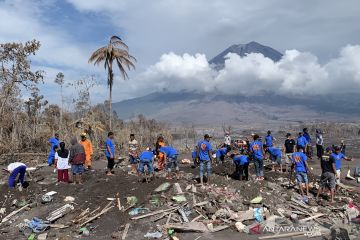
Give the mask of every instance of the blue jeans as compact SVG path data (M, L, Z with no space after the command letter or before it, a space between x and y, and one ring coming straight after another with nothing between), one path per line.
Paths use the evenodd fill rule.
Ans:
M145 170L144 168L146 165L148 173L151 174L154 172L153 164L152 161L140 161L138 168L138 171L143 174L145 173Z
M16 183L16 178L19 173L19 181L22 185L24 183L26 170L26 166L20 166L16 168L11 172L11 173L9 177L8 182L9 187L15 187Z
M176 171L179 171L179 163L178 165L177 155L173 155L175 156L169 157L167 159L167 171L170 172L171 172L171 168L174 167Z
M296 179L298 184L303 184L308 183L308 179L307 174L306 172L297 172L296 175Z
M138 161L137 157L135 157L131 155L129 155L129 158L130 164L137 164L137 159Z
M263 159L261 158L254 158L254 163L256 176L258 177L262 177L264 176L263 167Z
M73 174L74 175L78 174L82 174L84 172L84 168L83 164L72 164L71 166L71 170Z
M200 178L202 178L204 174L205 166L206 164L207 172L207 177L210 177L211 176L212 168L211 161L209 160L203 161L205 160L200 160Z

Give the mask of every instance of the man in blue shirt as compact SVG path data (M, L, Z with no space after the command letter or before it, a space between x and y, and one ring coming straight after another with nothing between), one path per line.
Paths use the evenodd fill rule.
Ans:
M198 166L199 164L199 160L197 156L197 154L196 145L195 148L192 152L192 159L194 164L194 168Z
M114 134L113 132L109 132L106 141L106 157L108 161L107 168L107 172L106 172L108 176L110 176L114 174L113 168L114 166L115 160L114 162L115 156L115 146L113 142Z
M59 149L59 142L60 144L59 135L58 133L55 133L54 137L49 139L48 142L48 143L50 146L50 152L48 156L48 165L50 166L54 163L55 157L55 152L54 150L56 145Z
M250 147L249 150L252 157L254 161L255 170L256 176L256 180L264 180L263 161L264 156L263 145L259 138L259 135L255 134L254 134L253 138L253 142L250 143Z
M267 131L267 136L265 136L265 142L266 146L271 147L273 147L273 142L277 140L271 135L271 131L269 131L271 130Z
M305 151L306 154L309 159L312 159L313 151L312 147L311 142L312 141L309 133L308 134L308 130L309 129L305 128L303 130L303 135L307 142L306 148Z
M303 149L303 153L304 152L306 151L306 147L308 143L305 137L304 137L302 132L299 132L299 134L297 140L297 148L299 148Z
M222 163L223 165L225 158L225 157L227 154L231 149L231 147L229 146L228 146L218 149L216 153L217 163Z
M264 145L264 148L265 152L269 153L270 157L272 161L272 169L273 173L275 170L275 166L276 164L279 165L281 174L282 172L282 154L280 149L272 147L268 147L267 145Z
M211 155L212 147L210 143L210 141L211 137L207 134L204 135L204 140L198 142L197 147L197 155L200 161L200 182L203 186L203 178L205 165L206 165L207 171L207 182L210 183L211 169Z
M307 162L307 157L303 152L303 151L302 147L298 146L297 148L297 152L293 153L292 156L292 162L290 176L290 182L291 180L291 176L294 169L295 168L296 175L296 179L299 186L301 196L303 197L304 202L307 202L307 200L309 196L309 192L308 177L307 173L309 169ZM306 189L306 193L307 197L304 196L304 188Z
M172 147L168 146L162 146L164 147L160 147L159 152L163 153L165 158L167 162L166 166L168 174L167 175L166 179L172 179L171 176L171 170L174 166L175 170L176 178L179 179L180 179L179 170L179 166L177 158L178 154L176 149Z
M154 177L154 169L153 165L154 155L151 149L149 148L142 152L141 153L139 157L140 163L139 161L138 171L139 177L140 175L141 174L145 175L145 165L147 168L148 174Z
M235 176L239 176L239 179L240 181L246 179L244 180L248 181L248 172L249 160L247 156L245 155L244 154L244 150L241 150L241 154L239 155L235 154L231 154L231 158L233 159L236 169L235 172Z
M338 184L340 183L341 175L341 163L342 159L346 160L347 161L352 161L352 159L347 157L342 153L341 154L341 149L339 146L335 146L334 149L334 151L330 156L335 163L336 171L336 181L337 185L336 187L338 190Z

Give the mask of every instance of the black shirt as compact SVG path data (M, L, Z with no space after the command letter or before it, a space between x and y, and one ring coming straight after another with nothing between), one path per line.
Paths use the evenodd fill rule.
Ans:
M333 157L325 156L325 155L321 157L321 163L322 173L329 172L336 174L335 173L335 171L334 173L332 164L335 164L335 161Z
M294 147L296 144L295 140L293 139L286 139L285 142L285 149L286 153L293 153L294 151Z

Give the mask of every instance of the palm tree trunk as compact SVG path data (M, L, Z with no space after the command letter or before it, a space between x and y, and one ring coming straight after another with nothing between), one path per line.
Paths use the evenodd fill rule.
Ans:
M109 123L109 127L111 132L112 126L112 88L110 87L109 103L109 108L110 112L109 117L110 115Z

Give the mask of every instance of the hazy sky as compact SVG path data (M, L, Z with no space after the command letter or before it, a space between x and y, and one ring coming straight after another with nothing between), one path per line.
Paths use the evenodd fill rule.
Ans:
M95 67L86 63L92 51L106 44L111 35L118 35L129 45L131 54L138 59L137 70L130 73L131 79L125 82L117 78L114 87L114 101L139 96L165 88L170 90L220 91L233 94L240 93L252 94L262 90L268 90L282 93L309 94L330 94L334 91L348 92L360 90L360 23L360 4L358 0L301 0L296 1L282 0L98 0L6 0L0 2L0 42L14 42L38 39L43 46L33 61L35 68L44 69L47 73L45 80L46 85L41 87L42 92L51 102L59 99L56 85L52 82L57 72L63 71L68 82L85 75L96 74L101 82L106 83L106 75L102 67ZM215 72L207 65L207 61L232 44L245 43L254 41L273 47L286 55L278 64L255 54L246 57L230 56L222 73ZM103 85L94 90L94 102L103 101L107 96L107 86ZM73 89L68 89L68 95L73 94Z

